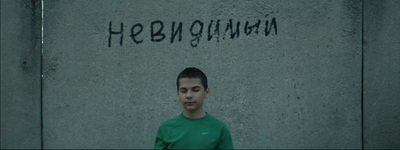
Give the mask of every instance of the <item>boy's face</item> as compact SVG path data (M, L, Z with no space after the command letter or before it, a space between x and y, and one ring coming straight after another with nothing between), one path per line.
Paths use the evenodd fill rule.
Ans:
M182 78L180 79L179 80L179 88L177 94L180 101L186 111L188 111L193 112L197 110L202 109L203 101L209 94L210 91L208 87L205 91L204 87L201 82L200 78Z

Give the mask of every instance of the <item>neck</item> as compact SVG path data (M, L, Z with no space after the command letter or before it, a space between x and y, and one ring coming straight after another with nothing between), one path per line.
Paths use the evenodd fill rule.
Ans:
M204 110L200 109L196 111L191 112L193 111L184 110L183 113L183 115L188 118L195 119L204 117L206 114Z

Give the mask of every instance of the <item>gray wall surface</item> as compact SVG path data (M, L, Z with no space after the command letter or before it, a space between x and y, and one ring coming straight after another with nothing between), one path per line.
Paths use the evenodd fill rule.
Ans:
M22 149L41 148L41 59L41 5L40 1L8 0L2 0L1 3L1 135L0 148L5 149L13 148Z
M226 123L231 132L235 148L361 148L361 37L362 5L361 1L287 1L280 2L254 1L182 1L45 1L44 7L43 98L44 148L152 148L158 126L164 121L179 114L182 110L176 95L176 77L182 69L192 66L200 68L208 75L211 93L204 106L206 111ZM260 20L258 34L255 29L247 36L244 29L247 21L252 26ZM219 19L219 34L214 34ZM212 38L208 41L209 33Z
M365 136L364 141L364 147L375 149L400 148L400 111L399 107L400 93L400 22L400 1L375 1L371 0L365 2L365 11L364 16L365 20L364 27L364 96L364 132Z
M400 29L397 25L400 3L392 1L331 1L311 0L297 1L186 1L182 0L166 1L119 1L60 0L44 2L43 60L40 68L40 39L28 39L20 44L20 38L11 38L16 35L41 35L37 20L40 20L40 3L28 3L24 1L1 1L2 22L1 71L1 148L114 148L152 148L158 126L164 121L183 112L176 94L176 77L183 68L193 66L202 69L208 77L211 94L205 101L204 108L208 113L226 123L232 135L234 147L238 149L265 148L398 148L399 130L398 106L399 92L399 44L398 37ZM18 138L37 140L21 146ZM29 71L22 70L27 65L32 65L28 59L34 62ZM40 69L43 70L43 81L40 82ZM21 85L31 90L21 90ZM30 7L14 8L21 5ZM35 8L30 11L25 8Z

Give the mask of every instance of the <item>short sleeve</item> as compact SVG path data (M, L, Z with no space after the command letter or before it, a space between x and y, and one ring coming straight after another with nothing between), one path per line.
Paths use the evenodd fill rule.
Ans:
M162 126L160 126L157 132L156 138L155 140L154 149L167 149L167 145L164 138L166 138L162 135L164 135L162 130Z
M231 135L229 131L229 130L225 124L224 127L223 127L221 132L220 141L217 146L217 149L234 149L233 146Z

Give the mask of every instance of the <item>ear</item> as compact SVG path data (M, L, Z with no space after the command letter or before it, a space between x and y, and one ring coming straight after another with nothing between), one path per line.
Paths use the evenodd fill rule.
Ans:
M205 97L207 98L210 93L210 89L208 87L205 91L206 93Z

